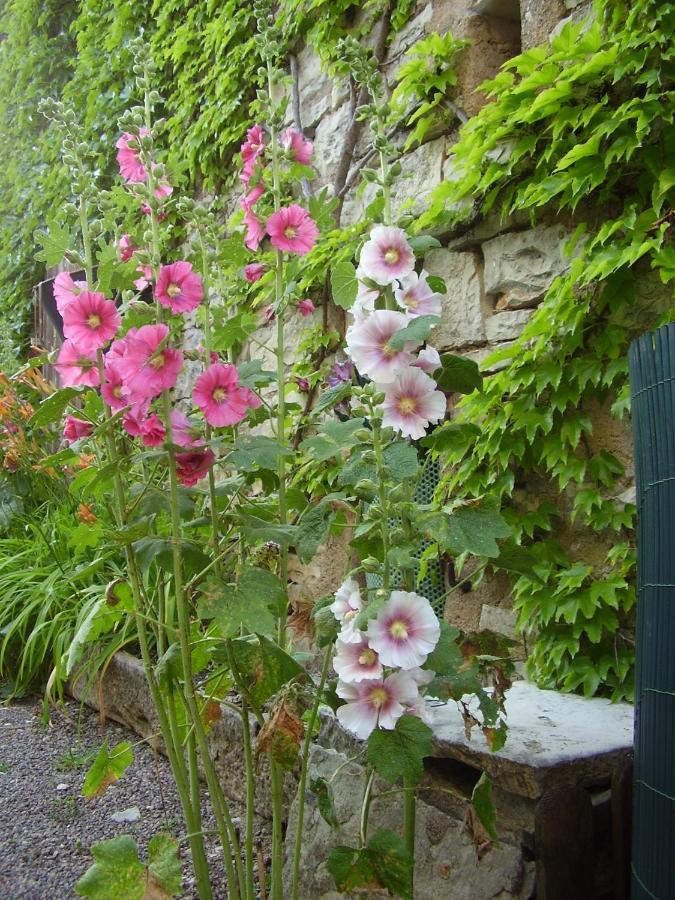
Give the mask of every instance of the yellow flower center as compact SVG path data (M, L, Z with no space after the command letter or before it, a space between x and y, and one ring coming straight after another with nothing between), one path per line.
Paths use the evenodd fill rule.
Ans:
M400 254L397 248L391 247L385 251L384 255L384 259L386 263L392 265L398 262L400 258Z
M404 295L404 302L407 307L411 309L416 309L418 305L418 302L412 294L408 293L408 294Z
M161 351L160 353L158 353L149 360L149 364L153 369L158 370L163 367L165 363L165 359L164 355Z
M409 414L415 411L416 405L414 398L410 397L402 397L399 401L399 409L402 414Z
M391 358L395 356L398 351L391 347L389 343L387 342L382 345L381 350L383 354L386 358Z
M373 689L370 693L368 698L370 703L377 709L379 709L388 701L388 695L386 690L382 687L378 687Z
M181 287L177 284L171 283L167 288L166 292L170 298L174 298L180 295L181 291Z
M113 394L117 399L121 399L122 397L122 389L121 385L116 385L113 389Z
M226 397L226 393L224 389L220 388L216 388L213 392L212 396L214 401L218 402L222 402Z
M101 320L99 316L95 314L93 314L88 317L87 322L90 328L98 328L101 324Z
M294 226L288 225L284 230L284 236L289 239L294 239L297 235L297 230Z
M373 665L376 660L376 655L374 651L368 648L362 652L358 658L359 665L368 666Z
M393 638L397 640L403 640L408 638L408 628L406 622L402 620L394 620L390 626L390 633Z

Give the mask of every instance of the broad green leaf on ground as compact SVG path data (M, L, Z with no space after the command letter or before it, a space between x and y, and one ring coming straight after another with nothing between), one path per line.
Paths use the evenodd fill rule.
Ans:
M392 785L402 778L413 784L418 782L422 775L424 758L432 754L432 730L416 716L405 714L397 722L393 730L375 729L368 738L368 760L378 774Z
M35 254L35 259L45 262L47 267L52 267L58 265L71 245L71 240L70 233L68 228L53 221L47 222L47 231L38 231L36 234L36 241L40 244L42 249Z
M305 675L304 669L288 654L272 641L261 635L252 635L234 640L231 644L236 666L253 703L260 707L275 694L283 685L296 678Z
M442 369L434 373L434 377L440 390L447 393L456 392L467 394L482 388L482 377L477 363L472 360L451 354L443 354L441 357Z
M396 350L402 350L407 342L411 342L418 345L424 342L428 336L432 328L440 322L440 317L432 315L424 315L413 318L407 326L395 332L389 340L388 343L390 347Z
M411 881L413 862L400 837L392 831L382 828L371 837L366 847L359 850L343 846L335 847L331 852L326 864L328 870L334 879L338 890L348 892L363 888L381 892L385 888L391 896L407 900L412 900Z
M60 420L66 407L72 398L82 392L73 387L67 387L59 390L42 401L29 420L29 424L33 426L43 426L51 423Z
M130 742L121 742L109 752L107 740L100 749L92 765L85 776L82 792L83 796L88 798L103 795L109 786L118 780L133 761L133 755Z
M351 262L340 262L331 268L331 273L330 277L333 300L337 305L346 310L350 309L356 298L358 286L355 269Z
M153 836L148 846L148 866L140 861L136 842L127 834L93 845L92 852L95 862L78 882L75 889L79 895L101 900L163 900L178 895L181 891L181 865L178 853L178 842L167 833Z
M300 448L309 452L314 459L324 461L341 454L343 450L351 448L358 442L353 434L363 426L363 419L357 418L343 422L335 421L328 421L322 424L320 433L301 442Z
M484 771L472 791L471 802L474 810L481 824L489 836L493 840L497 840L496 821L496 813L492 798L492 785L490 780Z
M310 780L310 789L316 800L319 811L322 817L331 828L338 829L339 825L335 808L332 787L330 783L323 777Z

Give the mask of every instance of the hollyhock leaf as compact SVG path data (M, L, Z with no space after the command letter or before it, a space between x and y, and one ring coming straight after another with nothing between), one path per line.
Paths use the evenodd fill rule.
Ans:
M259 634L236 639L231 642L235 663L244 681L248 693L254 704L261 708L284 685L301 676L305 676L305 671L293 658L275 643Z
M376 879L372 864L365 851L340 845L332 849L326 861L326 868L332 876L339 891L344 892L351 892L358 888L366 887L375 889L383 887Z
M314 406L312 411L316 414L332 408L346 399L351 395L352 385L347 383L327 389L319 396L318 400Z
M420 257L424 256L429 250L441 247L440 241L431 235L418 235L408 239L409 244L417 256Z
M158 834L151 839L148 845L148 882L146 896L148 900L165 896L170 897L181 893L182 881L182 869L179 854L179 846L177 840L168 834Z
M366 853L372 865L377 879L389 892L393 896L398 897L402 900L412 900L411 885L414 861L407 850L403 841L399 835L389 829L381 828L374 833L367 844Z
M100 749L92 765L85 776L82 792L83 796L89 798L103 795L111 784L118 780L133 761L133 754L130 741L118 743L109 753L107 740Z
M331 289L334 302L343 309L347 310L351 308L356 298L358 289L358 285L355 267L349 262L339 262L331 270L330 281L331 279Z
M418 717L405 713L397 722L393 730L375 729L368 739L368 760L378 774L391 784L403 779L410 783L418 783L423 773L423 759L432 754L432 730Z
M415 447L402 441L398 441L385 448L383 455L384 463L388 470L390 479L396 482L416 478L419 468L419 461Z
M400 569L411 570L415 569L420 562L415 558L414 554L419 551L419 544L405 544L390 549L387 556L390 566Z
M319 811L323 819L331 828L338 829L340 825L335 808L332 786L325 778L319 777L310 781L310 790L315 797Z
M478 556L495 557L499 556L499 548L495 540L511 536L511 528L502 517L496 502L484 500L479 506L460 506L445 516L443 534L436 539L442 547L455 555L468 552Z
M393 349L399 351L403 350L406 343L411 342L418 345L424 342L428 336L432 328L440 322L440 317L431 315L417 316L404 328L400 329L394 333L388 342L389 346Z
M318 647L324 647L334 643L341 626L340 622L336 618L331 609L334 598L332 595L321 599L312 605L311 615L314 625L315 636Z
M214 351L226 351L239 344L244 343L247 339L258 327L258 318L253 312L243 311L214 325L211 346Z
M445 281L440 276L434 275L429 275L427 278L427 283L430 289L435 293L441 294L443 295L447 293L447 287Z
M35 254L35 258L40 261L44 261L48 267L56 266L60 263L66 252L71 247L71 238L69 228L60 225L54 221L48 221L46 231L38 231L35 236L42 249Z
M471 360L451 354L443 354L441 357L442 369L434 373L434 377L439 389L447 393L459 392L465 394L469 394L476 390L482 390L482 377L477 363Z
M271 541L284 546L289 546L294 542L296 533L296 525L279 525L256 516L248 514L242 514L240 518L241 526L248 541L255 543L262 541Z
M241 570L237 583L237 591L251 604L258 603L258 598L262 598L269 609L279 614L288 602L288 598L284 584L274 573L268 570L255 567L246 567ZM257 627L256 631L263 630Z
M249 260L250 252L245 246L243 242L243 236L237 233L229 238L219 242L219 260L229 267L243 266Z
M289 457L293 455L290 449L282 446L272 438L261 435L254 435L240 438L234 443L234 447L228 458L228 462L240 471L250 472L258 468L277 471L279 456Z
M496 811L492 799L492 785L490 780L484 771L472 791L471 799L471 803L476 814L481 824L492 840L497 840L498 837L496 829Z
M237 366L238 374L238 383L240 386L252 388L263 386L276 382L277 378L277 373L270 370L263 370L261 360L252 360L244 363Z
M330 529L331 524L335 517L335 511L331 500L323 500L318 504L306 510L299 521L297 534L295 542L295 547L298 558L302 564L309 563L316 553L319 547L325 540Z
M435 648L428 656L423 668L434 672L439 676L456 674L464 662L464 658L461 652L458 641L460 635L459 631L451 626L445 621L440 621L441 630L439 640Z
M300 445L301 449L309 451L313 459L324 461L341 454L343 450L354 446L357 442L354 433L362 427L364 421L361 417L343 422L335 421L328 421L322 424L321 431L318 435L305 439Z
M444 452L450 450L457 453L465 451L476 437L481 433L478 426L468 423L449 422L437 428L430 434L420 441L421 445L436 452Z
M60 420L66 407L72 398L79 395L81 392L77 387L67 387L59 390L44 399L37 408L29 420L30 426L44 426L56 421Z
M146 888L146 868L139 860L136 842L127 834L92 845L91 851L96 861L76 884L75 889L80 896L90 897L96 900L108 900L112 897L125 897L125 900L144 900Z

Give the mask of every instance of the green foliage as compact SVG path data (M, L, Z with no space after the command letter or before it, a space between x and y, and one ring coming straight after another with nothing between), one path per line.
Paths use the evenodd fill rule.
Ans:
M419 781L423 773L423 759L432 754L432 732L429 726L413 715L406 714L397 720L394 730L375 729L370 736L368 743L368 761L378 774L391 784L403 779L408 787Z
M83 796L88 798L104 794L109 786L118 780L133 761L133 755L130 742L123 742L118 744L109 753L107 740L101 747L92 765L85 776L82 792Z
M460 422L480 424L480 433L470 440L448 433L447 467L442 492L461 499L491 495L499 502L509 497L513 509L506 514L520 544L529 547L537 561L533 571L516 579L515 590L521 625L535 642L528 667L541 685L592 694L601 689L617 700L632 695L633 508L616 500L624 472L620 461L606 450L591 450L592 413L609 409L620 418L626 409L627 381L626 351L630 339L666 312L665 308L639 312L635 290L654 268L664 282L673 277L669 225L674 196L668 150L675 141L671 104L674 9L650 0L627 4L602 1L597 6L593 25L569 25L550 43L512 58L487 88L493 100L463 128L451 158L453 177L435 191L429 211L418 220L418 228L446 226L472 213L464 201L474 200L481 213L528 211L533 219L553 211L574 212L582 221L568 247L575 255L568 274L556 279L515 345L502 353L509 364L461 402ZM614 546L606 558L584 565L550 536L552 530L572 526L590 529L599 545ZM521 490L534 479L550 483L551 500L523 504ZM497 352L486 365L501 359Z
M102 900L124 897L130 900L143 900L149 896L161 900L177 895L181 892L182 877L177 841L168 834L158 834L151 839L148 846L148 865L140 861L136 842L129 836L124 835L93 845L92 854L96 861L78 882L75 889L79 895Z
M390 830L382 828L374 833L366 846L358 850L343 846L336 846L330 853L326 866L334 879L339 891L351 892L360 887L384 890L391 896L399 897L403 900L411 900L412 896L410 887L413 862L400 837Z
M471 800L472 806L481 824L490 838L497 841L496 822L496 813L492 798L492 786L490 780L484 771L472 791Z

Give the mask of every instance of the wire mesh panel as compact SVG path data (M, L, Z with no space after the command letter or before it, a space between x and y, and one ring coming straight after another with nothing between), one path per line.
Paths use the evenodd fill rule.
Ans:
M634 813L632 883L633 898L658 898L662 900L675 897L675 325L671 324L641 337L632 344L629 352L638 518L638 604L637 608Z

